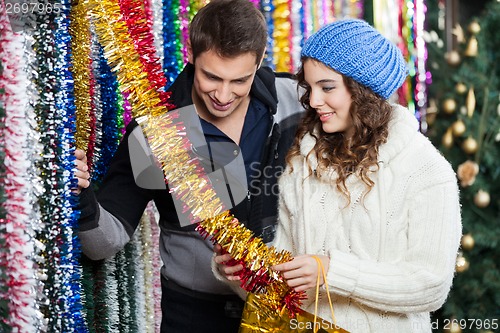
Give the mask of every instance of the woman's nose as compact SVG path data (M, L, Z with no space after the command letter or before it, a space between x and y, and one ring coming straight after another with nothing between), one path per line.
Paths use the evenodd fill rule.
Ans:
M309 101L310 106L313 108L317 108L323 105L324 103L324 102L320 95L311 91Z

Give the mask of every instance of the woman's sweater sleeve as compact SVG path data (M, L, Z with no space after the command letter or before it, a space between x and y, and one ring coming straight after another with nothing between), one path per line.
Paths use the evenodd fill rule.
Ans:
M408 248L401 261L395 262L378 262L370 260L363 260L352 254L333 250L328 254L331 260L327 275L330 291L353 299L358 302L377 309L399 313L433 311L439 308L444 302L451 287L458 248L461 235L461 221L457 182L447 181L418 191L412 196L409 204L407 241ZM391 244L386 244L385 251L390 251Z

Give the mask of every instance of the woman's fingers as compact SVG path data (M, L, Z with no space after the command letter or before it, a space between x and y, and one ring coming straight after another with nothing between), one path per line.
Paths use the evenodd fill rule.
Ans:
M295 289L297 291L303 291L316 287L318 279L318 263L314 255L303 255L295 257L292 261L273 266L273 269L282 273L283 278L287 281L288 286ZM329 258L325 256L318 256L322 262L328 262ZM320 284L323 284L323 278L320 272L319 279L320 277Z

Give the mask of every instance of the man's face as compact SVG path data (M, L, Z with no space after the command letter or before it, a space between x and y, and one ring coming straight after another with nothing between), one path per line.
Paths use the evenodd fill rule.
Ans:
M233 58L226 58L220 57L215 51L208 51L200 54L194 62L195 66L193 93L193 98L200 116L208 121L228 117L240 111L245 112L248 105L249 93L257 68L255 55L251 53L247 53Z

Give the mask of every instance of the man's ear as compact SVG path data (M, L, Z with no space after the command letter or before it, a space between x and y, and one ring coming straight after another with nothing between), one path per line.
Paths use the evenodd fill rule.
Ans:
M194 65L194 59L191 44L189 37L186 42L187 56L187 58L188 62Z
M258 70L262 65L266 52L265 49L263 54L264 55L262 55L259 63L257 67Z

